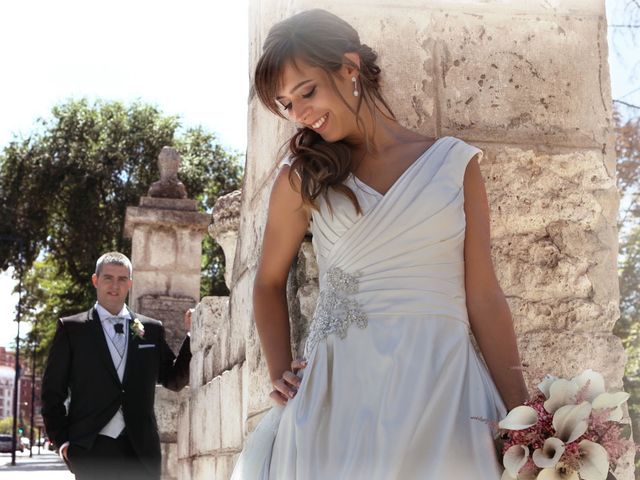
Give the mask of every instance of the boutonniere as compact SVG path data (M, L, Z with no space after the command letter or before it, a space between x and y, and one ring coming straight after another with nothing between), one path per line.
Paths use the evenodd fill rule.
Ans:
M130 325L130 329L132 336L139 337L137 338L142 339L144 336L145 331L144 326L140 320L136 318L132 321Z

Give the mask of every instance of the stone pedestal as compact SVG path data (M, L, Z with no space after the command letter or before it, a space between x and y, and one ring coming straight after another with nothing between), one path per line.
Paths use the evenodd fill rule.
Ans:
M209 223L209 215L197 212L197 201L188 199L142 197L139 206L127 208L124 235L132 239L133 286L130 293L129 304L135 311L162 321L166 331L168 342L176 354L186 333L183 323L185 311L195 306L199 299L201 268L202 240ZM163 462L163 479L178 479L177 418L180 399L187 395L188 388L178 394L157 386L155 409L162 446Z
M199 299L201 268L202 240L209 223L208 215L198 212L196 200L141 197L140 206L127 208L124 235L132 239L133 284L130 295L129 302L134 310L162 321L167 331L167 340L173 348L178 348L186 332L183 327L183 317L186 310L194 306Z

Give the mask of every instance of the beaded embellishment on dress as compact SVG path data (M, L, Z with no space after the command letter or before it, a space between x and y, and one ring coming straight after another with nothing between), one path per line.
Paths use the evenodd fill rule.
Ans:
M349 326L354 324L361 328L365 328L368 323L367 315L362 311L358 302L349 296L358 292L359 286L358 276L344 272L340 267L332 267L325 272L325 286L320 290L317 306L314 314L309 333L305 346L305 357L306 359L318 343L330 334L335 333L342 339L346 337Z

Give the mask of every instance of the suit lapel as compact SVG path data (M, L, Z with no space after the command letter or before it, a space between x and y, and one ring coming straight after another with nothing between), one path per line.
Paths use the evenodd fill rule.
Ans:
M120 385L120 381L117 374L107 343L108 342L98 314L95 308L93 308L89 311L88 318L88 322L90 326L92 338L93 338L97 348L98 354L102 359L107 369L111 374L116 382Z
M130 367L134 362L134 358L137 352L137 347L139 340L137 335L133 335L131 328L133 323L136 318L135 313L128 309L130 315L130 319L128 323L127 333L128 337L127 348L127 354L125 367L122 384L126 382Z

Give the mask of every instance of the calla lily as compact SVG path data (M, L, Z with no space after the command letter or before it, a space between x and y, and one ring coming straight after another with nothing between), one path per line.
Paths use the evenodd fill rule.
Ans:
M550 386L549 391L550 393L547 401L544 402L544 408L550 413L555 413L559 408L569 404L575 403L575 396L578 390L578 386L575 382L563 379L556 379Z
M547 374L543 380L538 386L538 389L544 394L547 399L550 397L550 387L552 383L556 381L558 377Z
M535 465L541 468L555 468L565 450L564 443L559 439L554 437L546 438L542 449L536 449L532 456Z
M579 444L579 448L581 460L581 464L579 473L582 480L606 480L607 476L608 476L609 464L607 451L599 444L586 440L582 440Z
M505 418L498 423L499 428L511 430L522 430L530 427L536 424L538 420L537 412L532 407L526 406L518 406L511 410Z
M540 472L536 478L536 480L580 480L578 474L575 470L571 470L566 467L562 464L558 463L555 468L546 468L540 471Z
M584 399L591 402L599 395L605 392L604 380L601 374L595 371L588 369L583 372L571 380L578 388L580 390L588 384L586 388L586 395Z
M592 409L591 404L586 401L578 405L566 405L558 409L553 416L552 424L556 432L556 436L565 443L571 443L586 432L588 425L588 419Z
M621 407L628 399L630 397L629 393L623 392L608 393L604 392L597 396L592 403L593 410L606 409L612 409L609 416L608 420L618 422L622 420L623 413Z
M504 453L503 464L506 470L511 477L516 478L520 469L525 465L529 457L529 448L524 445L513 445Z
M501 479L502 480L517 480L517 477L513 477L509 474L507 470L505 469L502 474Z

